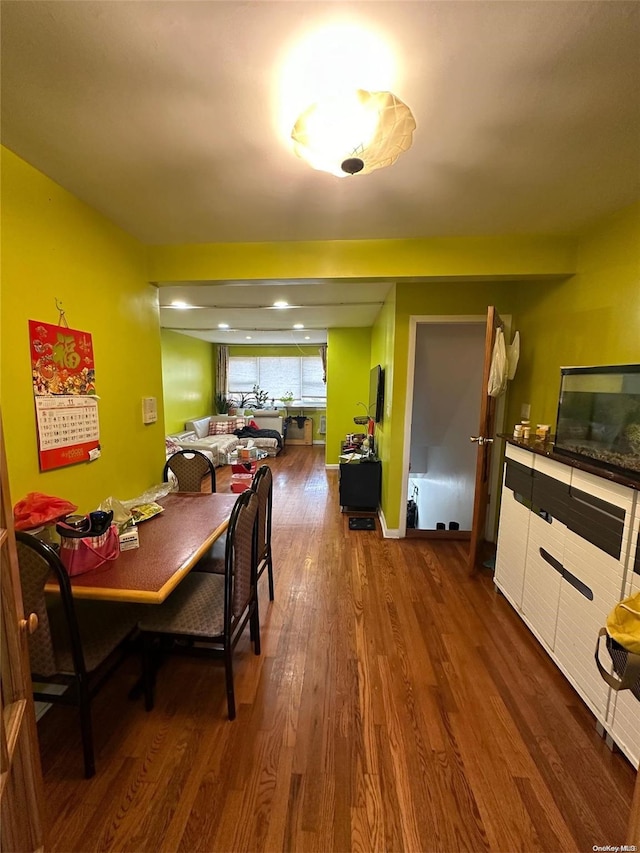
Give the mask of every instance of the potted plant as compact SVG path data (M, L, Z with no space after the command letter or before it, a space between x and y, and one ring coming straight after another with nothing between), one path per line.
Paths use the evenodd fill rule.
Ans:
M233 399L233 404L239 412L244 413L245 409L250 406L252 398L250 394L243 392L239 392Z
M260 389L259 385L253 385L253 394L252 398L256 409L261 409L265 408L265 404L269 398L268 392Z
M220 393L216 393L214 398L216 409L217 414L228 414L232 404L232 401L227 398L224 394Z
M281 396L280 400L284 406L290 405L294 401L294 396L292 391L287 391Z

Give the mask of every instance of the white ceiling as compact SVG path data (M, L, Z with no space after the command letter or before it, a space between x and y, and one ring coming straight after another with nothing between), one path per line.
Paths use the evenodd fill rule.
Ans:
M6 146L145 243L245 242L571 232L640 198L640 4L636 2L533 1L314 2L146 0L71 2L64 0L2 0L2 141ZM312 170L292 153L279 124L282 64L300 39L321 26L346 20L383 34L395 59L394 92L411 107L417 122L413 148L392 166L369 175L342 179ZM365 293L355 286L332 289L323 283L287 284L285 299L292 304L320 303L311 310L247 312L247 305L267 303L263 284L193 288L172 298L193 299L195 304L221 306L244 343L249 329L287 328L299 320L309 328L366 324L386 285L372 282ZM215 330L203 334L215 340L221 309L182 311L162 309L162 325ZM269 286L268 299L283 287Z

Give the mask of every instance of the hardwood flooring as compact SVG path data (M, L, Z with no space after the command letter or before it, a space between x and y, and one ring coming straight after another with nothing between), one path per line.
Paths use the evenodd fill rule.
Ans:
M133 656L95 699L93 713L98 774L85 782L75 711L55 706L39 724L47 806L48 849L66 851L414 851L591 851L595 845L623 845L636 773L620 754L612 754L596 733L591 714L502 596L495 593L490 574L469 578L465 572L466 542L382 539L379 531L351 531L338 506L337 471L324 470L324 448L290 447L271 463L274 473L275 602L269 604L266 573L260 583L262 655L257 658L244 638L235 656L237 720L227 721L222 662L172 656L159 672L154 711L126 697L140 670ZM218 469L218 490L228 489L228 469Z

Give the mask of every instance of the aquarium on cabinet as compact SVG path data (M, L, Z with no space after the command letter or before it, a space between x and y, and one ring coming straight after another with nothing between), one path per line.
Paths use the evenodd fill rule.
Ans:
M640 478L640 364L574 367L561 368L561 382L554 450L605 468Z

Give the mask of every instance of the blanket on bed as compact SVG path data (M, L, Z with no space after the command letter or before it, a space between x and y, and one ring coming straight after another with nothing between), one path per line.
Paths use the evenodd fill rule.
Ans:
M278 449L282 449L282 436L277 430L269 429L258 429L246 426L241 429L234 431L233 434L240 438L272 438L277 440Z

